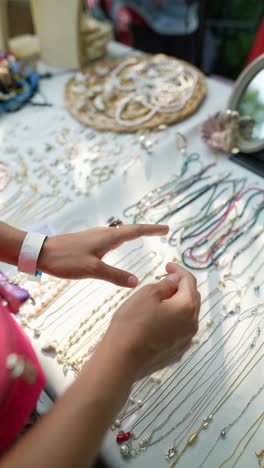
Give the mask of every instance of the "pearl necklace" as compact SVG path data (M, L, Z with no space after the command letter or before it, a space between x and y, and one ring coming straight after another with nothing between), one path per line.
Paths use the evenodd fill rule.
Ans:
M80 283L77 281L63 280L45 275L42 282L36 283L26 282L22 279L27 277L23 273L15 276L15 281L24 287L29 290L31 296L36 302L32 305L25 304L20 310L21 321L22 325L28 327L34 331L35 336L39 336L47 319L53 315L57 317L58 312L66 305L76 298L76 295L85 292L87 295L89 287L96 282L95 288L86 297L98 291L98 287L102 287L106 288L109 285L104 285L96 280L90 280L82 282L83 286L77 291L77 287ZM45 317L42 322L35 327L29 324L28 319L33 319L46 312L47 308L51 306L59 297L66 287L67 291L67 299L58 306L55 310L51 310ZM131 250L115 262L112 264L115 266L122 264L122 268L132 268L136 263L127 266L122 262L142 248L143 244L141 241L139 246ZM111 256L111 252L105 258L110 260ZM70 305L68 311L72 311L72 305ZM65 318L65 308L62 316ZM80 300L77 304L81 304ZM68 294L71 293L70 298Z
M121 288L116 291L108 298L107 303L111 304L105 309L102 304L96 307L88 317L82 320L78 326L71 332L70 336L63 340L57 348L58 362L63 365L71 368L78 373L93 352L105 333L108 327L113 314L117 308L121 305L124 300L132 294L131 290L124 292L123 288ZM153 269L144 273L139 282L142 284L145 279L153 275ZM163 259L160 259L154 269L162 263ZM79 343L79 346L74 351L73 346ZM80 342L84 336L87 340L83 343ZM95 327L92 337L90 333Z
M130 93L119 101L115 111L115 120L120 126L129 127L142 124L151 119L155 114L159 113L176 112L183 108L188 100L192 95L198 79L198 74L190 67L177 64L165 59L159 62L139 63L133 58L119 64L111 73L108 83L113 83L113 88ZM149 111L145 115L137 118L124 119L122 116L126 108L132 104L140 105ZM120 74L124 81L128 79L133 84L121 84Z

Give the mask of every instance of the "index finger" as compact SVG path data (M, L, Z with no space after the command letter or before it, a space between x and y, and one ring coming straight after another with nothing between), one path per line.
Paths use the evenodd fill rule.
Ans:
M135 224L133 225L121 225L119 229L116 229L116 237L118 242L123 242L136 239L140 237L147 236L159 236L166 235L169 230L169 225L151 224Z

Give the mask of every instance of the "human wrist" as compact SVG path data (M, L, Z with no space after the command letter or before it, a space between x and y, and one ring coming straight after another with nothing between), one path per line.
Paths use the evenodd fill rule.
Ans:
M24 241L27 234L27 232L14 228L12 234L10 241L10 250L8 262L9 263L17 266L18 264L19 255Z
M133 384L138 379L138 367L131 357L130 351L123 341L113 342L112 337L106 334L103 340L98 344L95 352L83 368L76 382L76 391L80 402L82 402L83 407L88 409L93 402L100 405L101 410L109 412L109 402L111 401L111 420L115 415L125 402ZM106 399L106 388L108 393Z
M29 275L34 277L41 276L42 272L38 270L37 265L38 259L44 243L47 238L47 236L35 231L29 231L26 235L20 249L18 260L18 270Z
M12 265L17 266L20 250L27 233L24 231L16 228L12 226L6 224L0 221L1 235L1 261L5 262Z
M50 238L47 238L43 245L38 258L37 263L37 269L47 274L52 274L52 266L54 262L53 257L54 257L53 252L55 251L54 242L54 238L52 237L48 237Z
M119 370L121 368L122 375L127 377L133 384L136 379L137 380L140 374L140 370L142 365L142 359L144 359L141 353L136 339L134 339L133 334L128 333L124 334L117 330L111 329L111 325L109 329L101 343L102 348L103 348L110 353L110 356L115 356L116 363L118 363Z

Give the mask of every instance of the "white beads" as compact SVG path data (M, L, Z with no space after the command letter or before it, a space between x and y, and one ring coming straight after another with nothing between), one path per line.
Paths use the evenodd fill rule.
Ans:
M126 456L129 454L129 449L127 445L123 444L120 447L120 451L121 455L125 457Z
M214 321L212 318L210 319L208 319L206 323L207 327L209 328L213 325Z
M198 337L196 335L194 338L193 336L192 343L195 344L199 344L200 341Z
M121 422L120 419L116 419L114 422L116 428L119 428L121 426Z
M143 405L145 403L141 400L137 400L137 405L140 409Z
M101 111L101 112L105 110L105 105L103 100L101 96L97 96L94 100L94 105L97 110Z
M152 438L151 434L149 434L145 436L140 440L139 445L139 446L141 449L146 447L148 445Z

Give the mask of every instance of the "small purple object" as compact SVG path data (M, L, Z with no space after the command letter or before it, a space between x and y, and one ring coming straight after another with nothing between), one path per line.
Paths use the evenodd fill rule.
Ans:
M0 296L2 300L8 302L8 307L11 312L15 314L19 311L20 306L26 301L27 301L30 296L28 292L24 289L15 284L10 282L7 276L0 271Z

